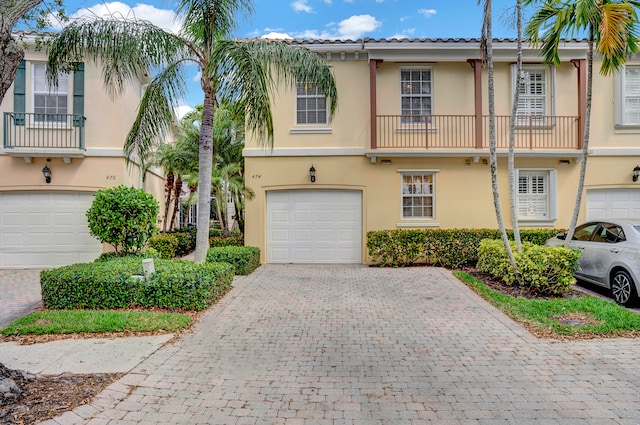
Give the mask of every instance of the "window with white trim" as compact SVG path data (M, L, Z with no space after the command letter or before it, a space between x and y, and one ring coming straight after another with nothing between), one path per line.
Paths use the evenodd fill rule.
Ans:
M317 124L324 125L328 124L328 117L326 96L320 88L313 82L304 82L298 81L296 84L296 124L300 125Z
M32 63L33 77L33 110L36 122L64 123L67 119L69 98L69 74L61 72L58 76L58 86L54 87L50 86L46 74L46 64Z
M418 123L426 123L426 116L432 114L432 69L401 69L401 112L403 124Z
M556 177L556 170L517 170L517 212L519 220L530 220L545 221L554 220L556 215Z
M402 218L421 218L434 219L434 174L431 172L402 172Z
M523 68L523 78L518 88L519 94L518 105L516 115L533 116L543 116L550 115L547 113L548 95L548 84L547 69L543 68Z
M618 115L617 120L619 125L640 126L640 65L627 65L624 69L618 76L618 83L619 87L618 94Z

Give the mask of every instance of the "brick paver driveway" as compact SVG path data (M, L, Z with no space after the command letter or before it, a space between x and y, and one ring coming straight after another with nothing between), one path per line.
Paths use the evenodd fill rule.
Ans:
M446 270L434 268L381 269L362 266L320 266L268 265L242 279L223 301L206 314L194 333L183 335L178 342L164 347L92 402L59 420L62 424L89 417L92 424L114 423L265 424L478 424L640 424L640 340L614 339L568 342L537 340L466 288Z

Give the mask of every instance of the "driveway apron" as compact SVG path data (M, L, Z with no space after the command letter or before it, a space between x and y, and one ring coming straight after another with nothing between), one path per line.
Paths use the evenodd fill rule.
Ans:
M42 306L40 290L39 275L40 271L31 269L29 270L0 270L0 329L7 326L19 318L29 314Z
M247 277L236 278L235 286L222 301L206 313L193 331L159 350L91 402L47 423L134 424L285 424L290 425L355 424L640 424L640 344L634 339L611 339L565 342L537 339L480 298L442 268L371 268L364 266L266 265Z

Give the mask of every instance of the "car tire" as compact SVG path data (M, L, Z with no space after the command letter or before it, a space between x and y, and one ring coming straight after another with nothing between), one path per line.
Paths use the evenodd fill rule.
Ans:
M636 301L636 289L633 280L628 272L624 270L617 270L614 274L611 280L611 291L614 299L619 305L630 306Z

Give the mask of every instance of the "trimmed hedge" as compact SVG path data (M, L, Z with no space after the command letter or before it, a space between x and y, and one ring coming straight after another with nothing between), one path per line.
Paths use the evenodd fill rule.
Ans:
M156 267L156 271L148 281L141 281L135 299L135 304L145 308L154 307L172 310L194 310L199 311L207 308L223 295L230 286L234 275L232 265L224 263L208 263L197 265L190 261L174 260L168 263Z
M202 310L217 300L229 287L233 278L233 266L225 263L209 263L198 265L190 261L174 260L158 260L154 262L155 272L148 281L131 277L135 275L143 275L142 259L138 257L123 257L114 259L74 265L41 271L40 277L43 305L50 309L110 309L140 307L151 307L174 310Z
M241 235L233 235L229 237L216 236L209 239L210 247L240 246L238 247L244 246L244 237Z
M177 249L179 242L177 237L173 234L167 234L165 233L152 236L148 241L148 247L156 250L160 255L161 259L169 259L173 258L176 254Z
M496 229L397 229L393 230L371 231L367 233L367 244L369 256L373 262L381 266L391 266L430 265L457 268L475 264L478 259L477 252L480 242L484 239L500 239L500 232ZM521 230L521 238L523 242L530 242L538 244L543 244L558 233L558 229L537 229L535 230ZM508 231L511 238L512 232Z
M208 262L224 262L232 264L235 268L235 273L238 275L247 275L254 271L260 264L260 249L256 247L249 247L227 246L225 247L218 247L210 248L207 253L206 260Z
M186 255L193 251L195 247L196 240L195 233L190 231L177 231L177 232L169 233L176 238L178 242L178 244L175 251L175 255L181 257Z
M550 247L537 245L529 242L523 242L522 251L514 253L522 285L538 295L560 295L566 292L575 281L574 275L581 253L576 250L563 247ZM482 240L479 246L477 268L501 280L510 286L518 282L512 269L504 247L501 240ZM515 252L515 243L511 244Z

